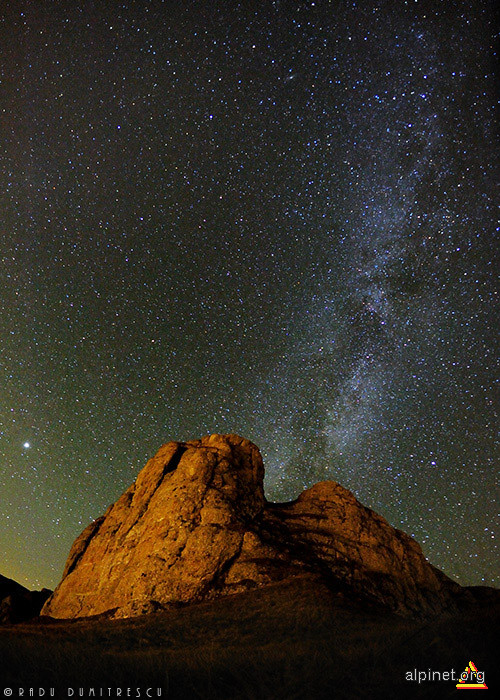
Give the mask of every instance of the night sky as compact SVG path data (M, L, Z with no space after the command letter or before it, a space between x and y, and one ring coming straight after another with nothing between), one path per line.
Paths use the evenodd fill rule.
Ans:
M320 479L335 479L396 526L415 536L431 562L462 584L500 584L498 553L499 478L494 386L498 320L495 307L496 64L494 3L409 0L284 2L80 2L36 0L1 4L0 282L0 573L31 587L56 586L73 539L125 489L162 443L234 431L258 443L265 459L267 498L286 501Z

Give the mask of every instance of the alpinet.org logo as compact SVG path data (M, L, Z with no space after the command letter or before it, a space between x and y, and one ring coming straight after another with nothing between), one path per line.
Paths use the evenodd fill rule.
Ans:
M470 660L464 671L461 673L459 682L455 685L457 689L486 689L488 688L485 683L485 676L484 672L478 670L473 662Z

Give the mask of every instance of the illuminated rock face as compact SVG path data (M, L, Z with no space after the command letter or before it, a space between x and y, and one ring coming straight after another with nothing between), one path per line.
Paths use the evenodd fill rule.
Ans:
M420 614L440 610L450 604L452 591L459 587L427 563L418 544L407 535L391 527L383 518L360 504L350 492L334 482L322 482L305 491L296 501L288 504L266 503L263 490L264 467L258 447L237 435L211 435L196 441L166 444L148 462L130 488L77 538L70 552L61 582L41 612L59 618L74 618L109 612L118 618L154 612L171 604L204 600L303 575L320 575L335 589L380 603L397 612Z

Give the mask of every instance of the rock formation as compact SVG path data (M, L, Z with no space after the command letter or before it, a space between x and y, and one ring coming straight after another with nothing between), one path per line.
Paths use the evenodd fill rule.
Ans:
M34 617L38 616L42 607L52 592L45 588L40 591L31 591L16 582L1 575L0 576L0 623L15 623L25 621Z
M427 562L418 544L409 536L389 525L383 518L359 503L351 493L335 482L322 482L307 490L291 503L275 504L266 502L263 489L264 466L257 446L236 435L212 435L196 441L164 444L139 474L134 484L75 540L69 555L61 582L41 612L58 618L83 617L107 612L119 618L152 612L172 604L208 599L299 576L319 573L330 586L342 593L372 600L400 613L421 614L437 612L453 604L454 595L461 588Z

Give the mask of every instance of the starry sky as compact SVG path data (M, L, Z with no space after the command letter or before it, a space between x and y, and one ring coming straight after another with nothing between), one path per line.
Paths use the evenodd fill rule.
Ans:
M30 587L56 586L73 538L119 496L162 443L234 431L258 443L265 459L267 497L288 500L318 480L335 479L397 527L415 536L430 561L460 583L500 585L498 547L499 481L495 383L498 352L494 278L497 223L496 32L493 2L403 1L194 1L90 2L30 0L3 4L0 13L0 198L0 572Z

